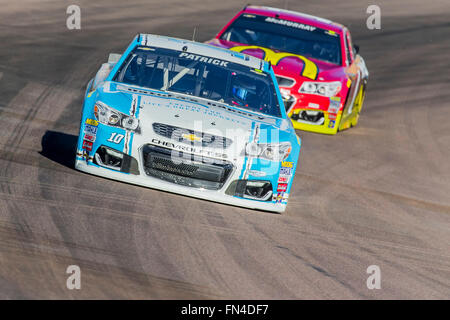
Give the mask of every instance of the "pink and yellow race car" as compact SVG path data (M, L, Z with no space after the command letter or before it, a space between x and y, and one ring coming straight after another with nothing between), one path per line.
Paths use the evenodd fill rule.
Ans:
M258 57L270 62L276 75L287 113L297 129L328 134L334 134L357 124L364 99L369 74L363 59L358 53L358 46L353 46L349 30L344 26L325 19L292 11L266 7L249 5L242 10L208 43L217 46Z

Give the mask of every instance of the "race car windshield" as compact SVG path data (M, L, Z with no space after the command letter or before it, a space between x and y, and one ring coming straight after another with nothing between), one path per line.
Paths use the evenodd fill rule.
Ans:
M304 24L276 18L249 14L241 14L222 35L221 39L242 44L255 45L272 49L317 59L339 65L341 64L341 59L340 38L337 33L327 30Z
M262 71L227 61L191 53L161 48L138 47L129 55L114 77L114 81L165 91L175 92L221 102L251 111L259 112L268 115L280 117L281 113L276 91L270 75Z

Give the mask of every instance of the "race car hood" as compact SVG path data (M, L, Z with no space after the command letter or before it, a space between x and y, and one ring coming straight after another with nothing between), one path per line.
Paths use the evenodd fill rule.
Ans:
M317 73L315 74L301 72L305 70L305 62L295 57L288 57L290 56L282 58L277 64L272 64L275 74L278 75L293 78L299 80L338 80L345 76L344 67L324 61L305 57L317 67ZM216 46L231 49L231 48L241 46L246 46L246 45L219 39L213 39L207 43ZM242 52L261 59L264 59L264 52L260 49L248 49L242 51ZM279 53L283 52L276 52Z
M179 94L152 90L110 82L106 82L98 91L98 100L123 113L131 115L139 119L139 135L145 140L149 142L156 138L167 141L172 139L158 136L153 127L155 123L167 125L202 133L229 138L233 141L235 151L241 151L254 134L257 127L268 132L259 141L264 143L275 139L270 135L277 131L280 140L287 136L289 130L293 130L290 125L289 120L262 115L257 113L253 113L227 105L208 100L193 97Z

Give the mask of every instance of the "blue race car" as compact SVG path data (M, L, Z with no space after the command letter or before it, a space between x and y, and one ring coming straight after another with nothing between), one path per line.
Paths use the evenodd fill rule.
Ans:
M141 34L136 36L123 54L110 54L108 62L104 63L87 86L78 141L75 167L79 170L104 177L166 191L233 205L282 213L286 207L299 155L301 142L286 114L273 70L267 62L244 54L199 43L155 35Z

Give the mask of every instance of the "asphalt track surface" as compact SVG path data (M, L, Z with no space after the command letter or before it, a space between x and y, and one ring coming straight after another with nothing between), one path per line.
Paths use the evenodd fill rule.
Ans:
M334 136L298 132L303 141L300 163L287 211L281 215L238 208L112 181L73 170L73 146L76 140L85 85L110 52L122 52L135 34L142 32L189 38L197 26L197 41L206 41L244 5L244 1L85 1L73 1L81 7L81 30L67 30L66 23L68 1L1 1L0 9L0 299L57 298L130 299L201 298L310 299L449 299L450 290L450 3L446 1L372 1L382 9L382 30L367 30L366 23L368 1L288 1L289 8L332 19L349 26L370 71L368 91L359 126ZM66 287L66 267L73 264L81 267L82 289L70 291ZM368 290L366 268L377 264L381 270L381 290ZM286 1L263 1L282 8Z

